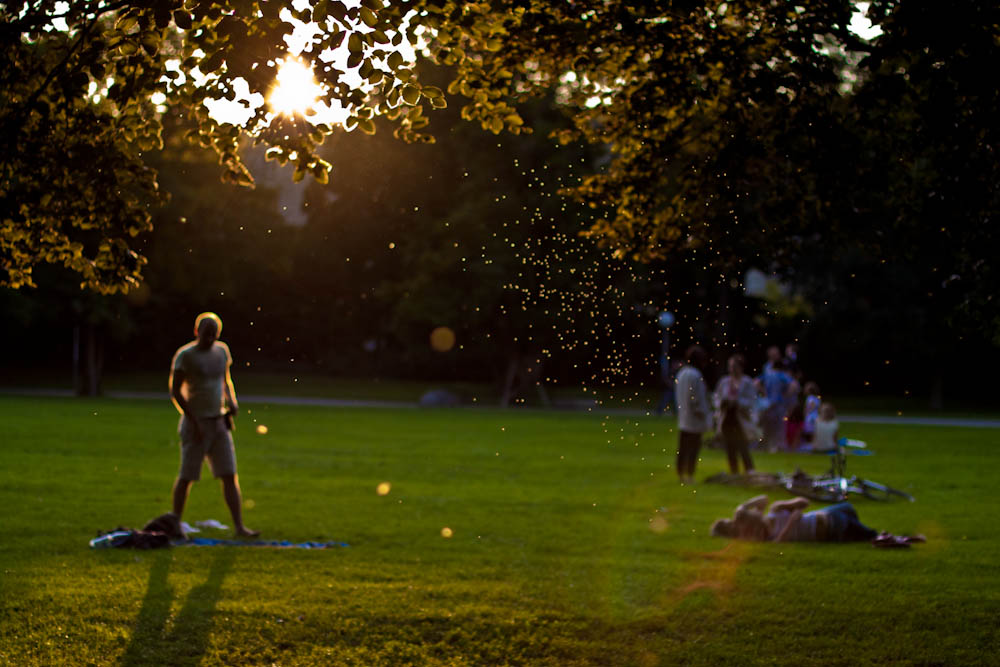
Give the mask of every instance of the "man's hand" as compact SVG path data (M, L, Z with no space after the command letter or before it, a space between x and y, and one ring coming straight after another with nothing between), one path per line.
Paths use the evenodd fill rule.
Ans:
M737 507L737 512L751 509L755 509L762 513L763 513L767 506L769 500L767 495L762 494L746 501Z

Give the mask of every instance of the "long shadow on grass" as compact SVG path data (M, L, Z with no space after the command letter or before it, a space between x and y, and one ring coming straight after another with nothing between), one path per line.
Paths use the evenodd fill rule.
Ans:
M157 553L150 572L146 594L137 618L131 641L123 655L119 664L125 667L154 664L193 665L200 663L209 643L215 610L226 574L231 568L234 558L233 549L220 547L216 553L205 582L191 589L168 632L167 627L175 594L167 579L173 556L167 551Z

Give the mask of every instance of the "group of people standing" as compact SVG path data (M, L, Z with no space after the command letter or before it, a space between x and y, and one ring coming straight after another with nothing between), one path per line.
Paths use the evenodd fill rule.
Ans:
M800 443L813 441L820 419L819 387L810 381L802 388L797 362L797 347L791 343L783 356L777 345L768 349L768 358L760 375L756 379L745 374L746 362L742 354L733 354L727 360L726 373L718 382L713 393L709 392L703 375L709 356L701 346L693 345L686 352L683 365L676 375L676 394L679 437L676 472L683 483L690 483L693 478L704 433L714 428L726 451L731 473L738 474L742 463L743 472L752 472L754 467L750 446L759 442L770 451L798 448ZM820 425L826 440L837 433L826 434L827 425ZM825 405L827 416L831 415L833 408Z
M692 483L704 432L711 430L714 420L726 450L731 471L738 474L740 461L747 473L754 468L749 445L755 431L752 416L758 395L758 388L754 381L744 374L745 361L742 355L734 354L727 361L727 373L718 383L711 403L703 373L709 357L701 346L693 345L687 349L684 359L685 363L676 375L676 392L679 439L676 467L679 478L684 483Z

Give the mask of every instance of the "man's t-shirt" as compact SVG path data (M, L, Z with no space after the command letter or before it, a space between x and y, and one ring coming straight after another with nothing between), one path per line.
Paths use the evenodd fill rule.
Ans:
M706 386L701 372L693 366L687 364L677 373L676 384L676 392L678 412L678 428L683 431L698 433L703 433L709 429L710 407L708 403Z
M817 515L825 511L821 509L801 514L797 523L790 528L784 537L784 541L817 541ZM778 510L780 511L768 513L767 518L771 519L770 525L772 531L768 538L772 540L779 535L792 516L793 512L788 510Z
M197 341L193 341L177 350L172 361L172 374L179 370L183 372L185 380L180 390L188 404L192 413L201 417L215 417L225 412L224 387L227 371L232 362L230 350L225 343L218 341L206 350L198 349Z
M764 371L761 377L764 387L764 391L768 401L769 405L783 408L786 400L786 394L792 382L792 378L786 372L774 369Z

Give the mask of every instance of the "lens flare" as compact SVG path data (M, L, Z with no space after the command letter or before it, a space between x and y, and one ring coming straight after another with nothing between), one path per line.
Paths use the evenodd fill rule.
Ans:
M302 62L296 59L288 58L280 65L276 77L276 85L271 91L268 98L268 104L274 112L288 115L301 114L313 110L323 90L315 81L312 69Z
M456 340L455 332L448 327L442 326L434 329L430 335L430 342L431 346L435 351L442 352L446 352L450 350L454 347Z

